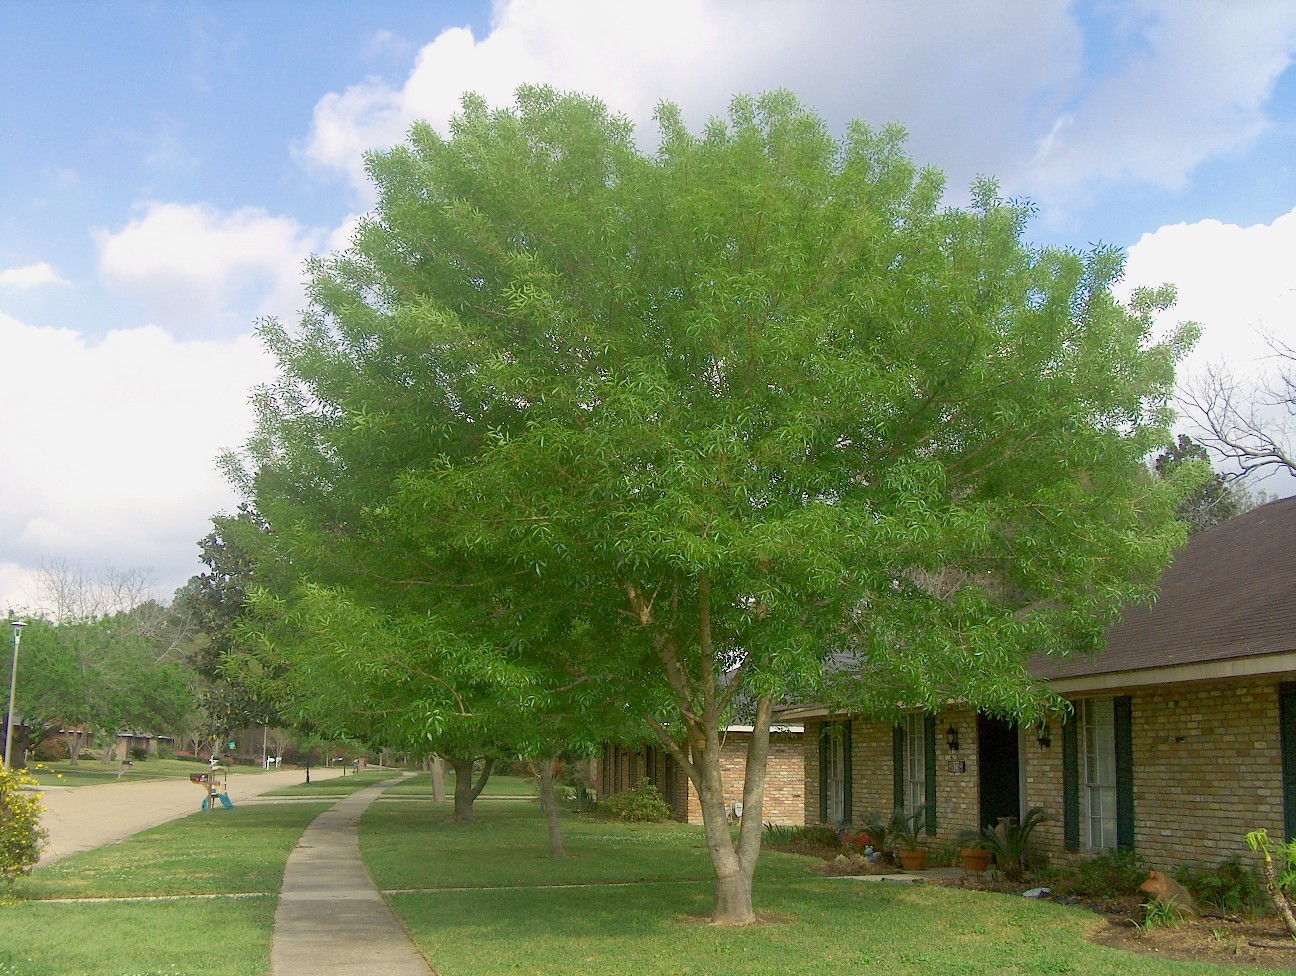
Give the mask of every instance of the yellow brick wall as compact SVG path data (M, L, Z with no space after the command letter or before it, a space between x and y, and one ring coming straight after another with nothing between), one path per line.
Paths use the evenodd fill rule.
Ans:
M1182 864L1210 866L1234 854L1249 858L1242 836L1251 829L1264 828L1275 838L1284 831L1277 679L1268 678L1194 683L1131 690L1134 773L1135 850L1150 866L1171 869ZM963 829L977 827L979 770L975 714L969 709L951 708L936 718L937 835L931 846L941 846ZM1020 751L1025 806L1044 808L1048 818L1034 833L1035 842L1057 863L1070 863L1094 851L1066 852L1063 844L1062 731L1057 719L1049 721L1051 744L1045 749L1028 730ZM819 820L819 735L825 720L808 720L799 739L801 760L771 757L765 821L816 824ZM889 723L852 719L852 823L863 824L873 815L888 816L892 808L892 731ZM740 799L745 742L742 752L725 758L726 798ZM944 736L951 724L959 730L960 751L950 754ZM782 770L800 766L802 786L798 790ZM782 819L783 804L796 804L800 814ZM689 819L700 818L690 786ZM967 763L963 773L950 770L950 759Z
M1282 837L1284 826L1277 680L1267 678L1168 685L1149 690L1131 689L1134 784L1135 851L1152 867L1209 866L1235 854L1250 859L1243 837L1247 831L1264 827L1273 837ZM1056 747L1056 774L1046 769L1040 779L1040 796L1057 796L1055 821L1041 828L1041 841L1064 862L1091 855L1093 851L1063 852L1061 817L1061 749ZM1055 747L1060 746L1060 735L1055 734Z
M702 818L699 798L684 769L669 759L665 749L658 749L650 764L647 751L607 745L604 751L604 776L599 789L601 799L630 787L643 775L655 781L679 820L700 825ZM763 822L794 825L803 825L805 782L803 774L802 735L798 733L771 734L762 816ZM721 766L726 806L742 801L750 733L730 733L726 736L721 755Z
M936 716L936 804L937 834L929 840L934 847L951 840L962 830L976 826L978 807L975 714L969 709L952 709ZM860 826L877 817L888 820L894 808L893 751L892 724L864 719L857 716L851 720L851 823ZM810 720L805 723L805 823L818 823L820 814L819 742L824 720ZM959 731L960 747L959 752L949 752L946 742L946 731L952 725ZM956 773L950 769L951 760L964 762L967 770Z

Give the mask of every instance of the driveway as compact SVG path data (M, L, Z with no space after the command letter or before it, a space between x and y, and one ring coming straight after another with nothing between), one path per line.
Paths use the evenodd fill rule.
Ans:
M203 800L203 790L187 780L128 780L100 785L45 790L41 797L46 811L41 821L49 832L49 844L37 865L43 865L73 854L117 842L135 833L167 822L198 810ZM294 769L262 773L231 774L228 794L235 805L271 790L304 782L304 770ZM312 768L312 780L340 775L340 770Z

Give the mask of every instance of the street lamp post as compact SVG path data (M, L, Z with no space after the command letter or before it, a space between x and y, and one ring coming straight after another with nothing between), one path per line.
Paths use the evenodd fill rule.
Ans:
M5 772L9 771L11 764L11 756L13 733L17 667L21 632L26 622L16 619L10 619L13 636L13 653L11 669L11 678L9 690L8 708L3 766Z

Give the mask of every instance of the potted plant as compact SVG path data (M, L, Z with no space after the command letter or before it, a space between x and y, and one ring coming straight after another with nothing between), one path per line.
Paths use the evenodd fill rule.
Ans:
M993 852L988 841L980 831L962 831L958 836L959 856L963 869L969 873L978 873L987 871Z
M999 868L1007 879L1016 881L1025 876L1030 835L1047 818L1042 807L1031 808L1020 824L1010 818L1003 819L997 826L983 828L981 835L986 845L992 853Z
M905 871L919 871L925 868L928 851L923 847L919 838L925 824L925 811L921 809L909 816L905 815L902 809L897 808L885 829L887 845L894 853Z

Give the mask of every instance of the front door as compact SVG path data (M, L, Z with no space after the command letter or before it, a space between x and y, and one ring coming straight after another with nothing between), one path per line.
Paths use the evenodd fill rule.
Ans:
M984 715L978 715L978 745L980 822L982 826L995 826L1002 817L1020 818L1021 810L1019 774L1018 727L1015 722Z

